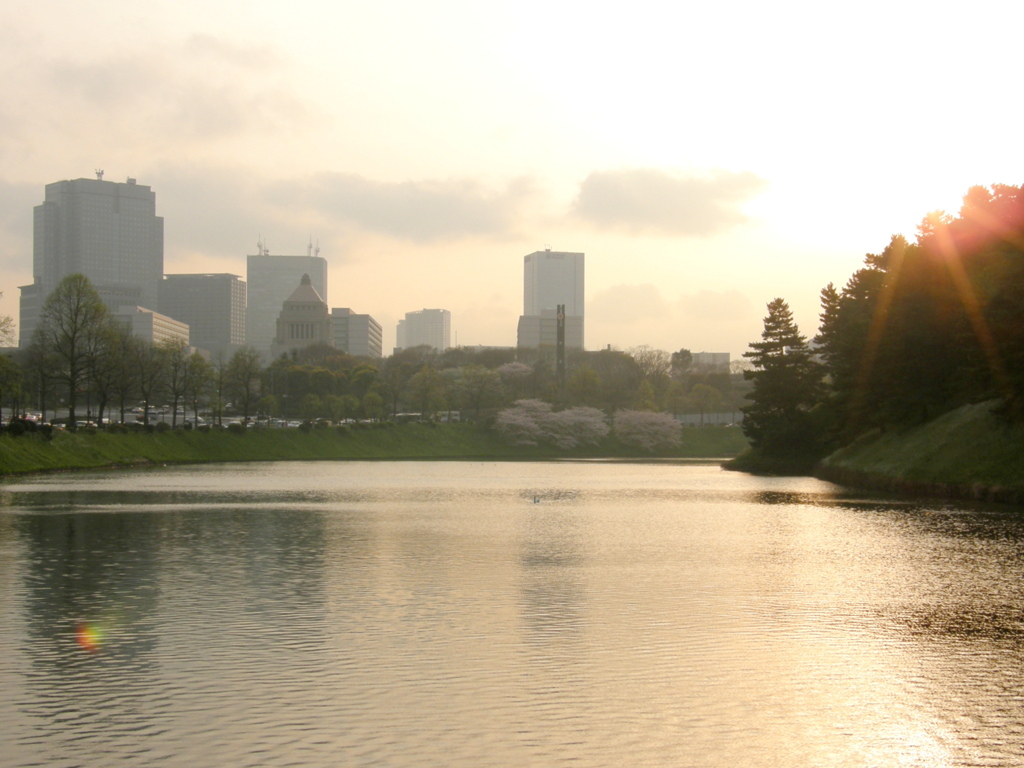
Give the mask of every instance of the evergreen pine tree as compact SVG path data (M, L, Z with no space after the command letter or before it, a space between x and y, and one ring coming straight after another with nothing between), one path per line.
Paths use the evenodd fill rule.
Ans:
M767 458L816 457L821 442L810 415L822 397L822 367L813 359L805 337L801 335L787 303L780 297L769 303L761 341L750 344L751 349L743 355L753 363L753 369L745 372L745 377L752 381L751 404L744 408L743 432L750 438L753 450Z

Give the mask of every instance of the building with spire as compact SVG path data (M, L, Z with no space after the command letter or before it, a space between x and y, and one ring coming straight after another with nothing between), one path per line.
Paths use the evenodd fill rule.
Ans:
M303 348L318 344L333 346L333 332L330 314L326 303L313 286L309 274L303 274L298 286L283 303L276 322L277 332L271 348L271 355L275 359Z

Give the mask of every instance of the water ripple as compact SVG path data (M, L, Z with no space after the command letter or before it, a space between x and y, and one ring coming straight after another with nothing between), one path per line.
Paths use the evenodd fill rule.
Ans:
M9 489L0 521L0 623L0 766L11 766L581 766L1017 766L1024 749L1024 522L1010 512L847 496L830 485L803 479L754 479L694 466L415 464L269 465L260 468L89 475L76 486L66 478L38 479Z

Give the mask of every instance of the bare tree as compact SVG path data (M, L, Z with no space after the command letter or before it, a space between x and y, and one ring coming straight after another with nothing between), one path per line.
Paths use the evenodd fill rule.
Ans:
M171 397L172 417L172 428L176 427L178 407L179 403L184 403L186 389L189 358L189 346L184 340L169 340L161 345L161 351L164 356L167 392Z
M14 328L14 319L9 315L0 315L0 345L9 345L13 343L15 337ZM2 298L3 293L0 291L0 298Z
M50 376L66 388L68 395L68 429L76 429L76 409L79 390L85 386L108 316L106 308L95 289L84 275L76 273L65 277L44 303L33 343L44 347Z
M122 324L108 320L98 336L96 351L89 363L89 382L92 394L96 395L97 405L97 424L102 425L109 401L118 394L118 387L124 367L120 358L122 339L130 333Z
M214 367L200 352L193 352L188 361L185 379L185 398L186 404L191 404L193 413L193 423L198 425L198 416L199 404L204 394L209 391L214 381L215 375Z
M629 348L628 353L636 363L645 379L652 379L669 375L671 368L671 357L666 351L652 348L647 344Z
M164 383L166 367L166 357L162 350L151 342L137 338L130 348L132 363L136 369L138 391L143 400L143 423L148 425L150 409L156 396L160 391Z
M223 426L223 415L225 404L225 398L228 388L228 369L230 362L223 351L217 351L212 361L212 386L215 392L215 401L216 423L218 427Z
M18 399L21 393L22 379L22 370L8 355L0 355L0 407L6 399L10 406L12 417L17 409Z
M135 347L145 342L132 335L129 329L122 325L114 325L111 342L111 357L110 361L113 371L112 396L116 401L119 412L119 421L124 424L129 399L137 393L138 371L135 364L136 354Z
M248 422L250 411L254 402L260 397L260 382L262 370L262 356L256 349L247 346L239 349L232 355L227 368L227 386L233 397L236 405L242 408L244 421Z
M25 400L34 401L37 407L42 413L45 421L48 404L56 402L55 382L50 375L50 359L47 342L44 336L38 333L33 336L33 340L24 355L22 364L26 378L25 388L28 395Z

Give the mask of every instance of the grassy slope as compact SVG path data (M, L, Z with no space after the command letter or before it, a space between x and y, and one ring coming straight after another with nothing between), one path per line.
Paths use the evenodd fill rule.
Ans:
M890 490L933 493L956 496L1014 501L1024 500L1024 428L1008 426L991 414L993 403L983 403L963 407L916 428L870 435L828 457L821 465L818 475L838 482Z
M0 474L155 463L286 460L393 459L542 459L568 457L650 457L609 440L598 448L569 452L543 447L509 447L492 434L468 424L435 425L409 424L380 429L360 429L344 434L336 430L250 430L245 433L176 431L150 434L56 434L51 442L32 434L18 437L0 436ZM676 450L654 454L660 458L716 458L736 455L747 446L739 428L706 428L685 429L683 446Z

